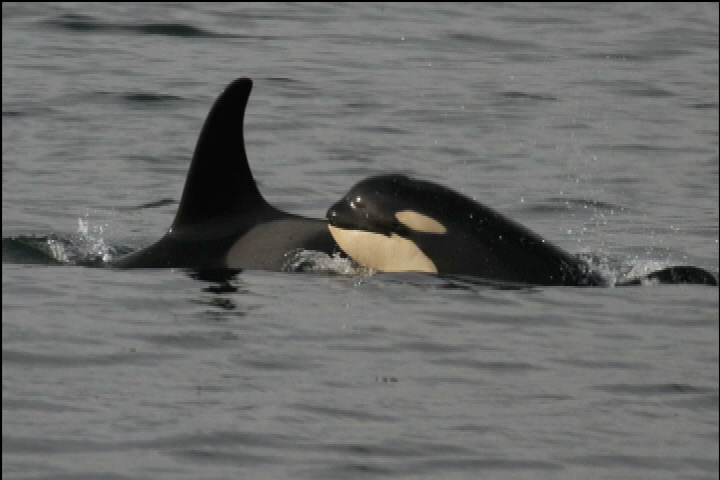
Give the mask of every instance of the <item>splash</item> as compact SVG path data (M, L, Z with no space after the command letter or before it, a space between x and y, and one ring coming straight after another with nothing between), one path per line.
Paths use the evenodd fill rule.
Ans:
M360 266L348 257L343 256L339 253L329 255L323 252L301 249L296 249L285 254L286 260L281 271L288 272L309 272L332 273L341 275L366 277L375 273L373 269Z
M107 225L95 225L91 226L87 213L84 218L78 218L78 228L77 232L73 237L73 259L75 264L89 266L100 265L104 265L112 259L115 252L114 248L108 245L103 237L104 231Z

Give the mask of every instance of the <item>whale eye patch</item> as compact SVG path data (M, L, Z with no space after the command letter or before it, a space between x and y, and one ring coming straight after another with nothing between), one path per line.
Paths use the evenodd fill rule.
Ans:
M436 220L426 215L410 210L404 210L395 213L395 217L401 224L410 229L418 232L439 234L443 234L447 232L447 228L442 224Z

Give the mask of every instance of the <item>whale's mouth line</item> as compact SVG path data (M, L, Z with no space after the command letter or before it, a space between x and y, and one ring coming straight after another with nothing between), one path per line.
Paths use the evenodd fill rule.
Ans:
M366 226L353 221L343 220L341 216L335 214L332 210L328 212L327 219L329 225L340 229L364 232L390 237L394 234L401 236L403 236L404 230L400 225L393 225L383 228L382 225L368 225Z
M341 217L333 210L329 210L326 216L329 225L339 228L348 229L359 229L356 225L351 224L351 222L343 221Z

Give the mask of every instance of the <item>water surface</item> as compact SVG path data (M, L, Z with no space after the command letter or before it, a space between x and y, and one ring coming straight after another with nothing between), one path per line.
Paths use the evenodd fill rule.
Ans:
M72 5L3 3L3 240L32 237L48 240L60 265L3 262L3 478L655 478L718 478L718 288L690 286L498 289L472 282L421 275L357 276L244 272L225 285L199 280L183 271L121 271L73 266L146 245L160 237L172 222L196 138L212 101L232 79L247 75L255 82L246 117L246 142L252 169L266 199L283 210L318 218L354 183L370 174L400 171L447 185L497 209L567 249L607 260L609 269L646 269L678 262L718 270L718 9L716 4L594 5Z

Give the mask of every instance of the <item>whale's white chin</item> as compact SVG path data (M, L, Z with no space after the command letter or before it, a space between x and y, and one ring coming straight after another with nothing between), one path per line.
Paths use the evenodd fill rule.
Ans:
M329 230L332 236L341 249L360 265L384 272L413 272L438 273L435 264L411 241L394 233L390 236L361 230L350 230L328 225Z

